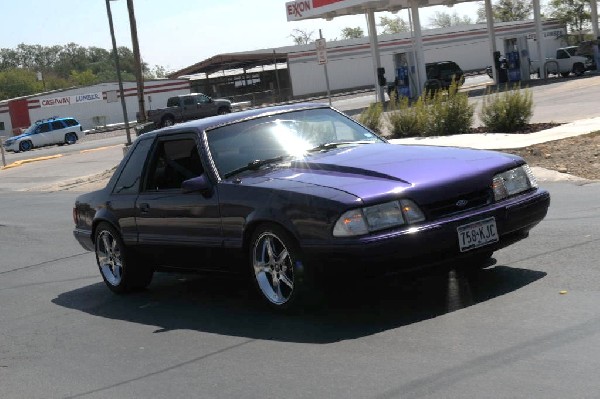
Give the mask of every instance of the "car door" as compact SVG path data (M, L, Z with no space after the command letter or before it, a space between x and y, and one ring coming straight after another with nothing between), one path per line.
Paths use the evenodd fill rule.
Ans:
M187 96L182 98L182 118L185 122L185 120L197 119L200 112L194 96Z
M43 122L45 123L40 123L34 131L32 135L29 137L35 147L43 146L47 145L51 143L51 125L47 122Z
M197 192L184 193L181 188L182 181L202 175L205 169L200 158L196 134L191 133L159 137L152 152L142 189L136 203L137 213L136 223L138 232L139 245L154 256L161 265L175 267L190 268L219 269L219 264L208 264L207 261L212 252L222 246L221 220L218 197L215 192L210 194Z
M50 123L52 130L48 133L48 137L49 141L48 144L56 144L65 142L65 125L60 121L52 121Z
M205 94L201 94L197 96L197 101L201 117L205 117L210 116L217 115L216 105L209 96L203 95Z

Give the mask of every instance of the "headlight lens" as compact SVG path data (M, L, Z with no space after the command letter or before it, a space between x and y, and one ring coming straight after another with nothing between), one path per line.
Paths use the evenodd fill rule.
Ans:
M538 187L536 180L529 166L528 165L524 165L496 175L495 174L492 184L495 200L498 201L513 195L529 190L529 189Z
M339 218L334 227L333 234L336 237L345 237L361 235L391 227L400 226L409 223L415 223L425 220L424 214L412 200L401 200L352 210L346 212Z

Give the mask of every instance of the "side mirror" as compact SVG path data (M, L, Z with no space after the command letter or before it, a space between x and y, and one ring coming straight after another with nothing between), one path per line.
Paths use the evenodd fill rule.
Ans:
M183 193L189 193L198 192L205 196L209 196L212 195L212 186L207 177L206 174L202 174L202 175L183 181L181 188Z

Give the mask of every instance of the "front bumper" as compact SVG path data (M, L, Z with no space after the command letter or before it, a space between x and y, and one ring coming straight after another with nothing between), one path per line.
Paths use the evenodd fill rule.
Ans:
M6 151L8 151L17 152L19 148L19 141L15 141L11 143L3 143L3 146Z
M73 229L73 234L75 238L81 246L85 249L89 251L94 251L95 249L94 244L92 238L91 231L77 228Z
M449 264L456 264L480 254L490 253L512 244L528 236L530 230L545 217L550 203L550 194L544 190L538 189L532 192L480 208L457 214L431 222L407 228L361 237L346 239L333 239L327 243L305 242L300 243L306 256L324 269L340 266L344 268L351 267L359 267L369 270L383 268L389 272L398 272L409 271ZM494 216L499 237L499 241L465 252L461 252L459 246L457 228L469 223L486 219Z

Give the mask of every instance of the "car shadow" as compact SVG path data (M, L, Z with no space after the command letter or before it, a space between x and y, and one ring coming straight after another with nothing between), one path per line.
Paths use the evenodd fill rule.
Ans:
M412 278L382 278L351 282L336 286L326 286L325 296L319 305L310 310L293 314L279 314L264 306L247 280L212 276L170 275L157 273L149 289L138 293L122 296L112 294L102 282L61 294L51 301L60 306L81 311L96 316L160 327L154 333L182 329L257 339L290 342L323 344L362 337L429 319L465 308L517 290L544 277L545 272L502 266L467 273L453 271Z

